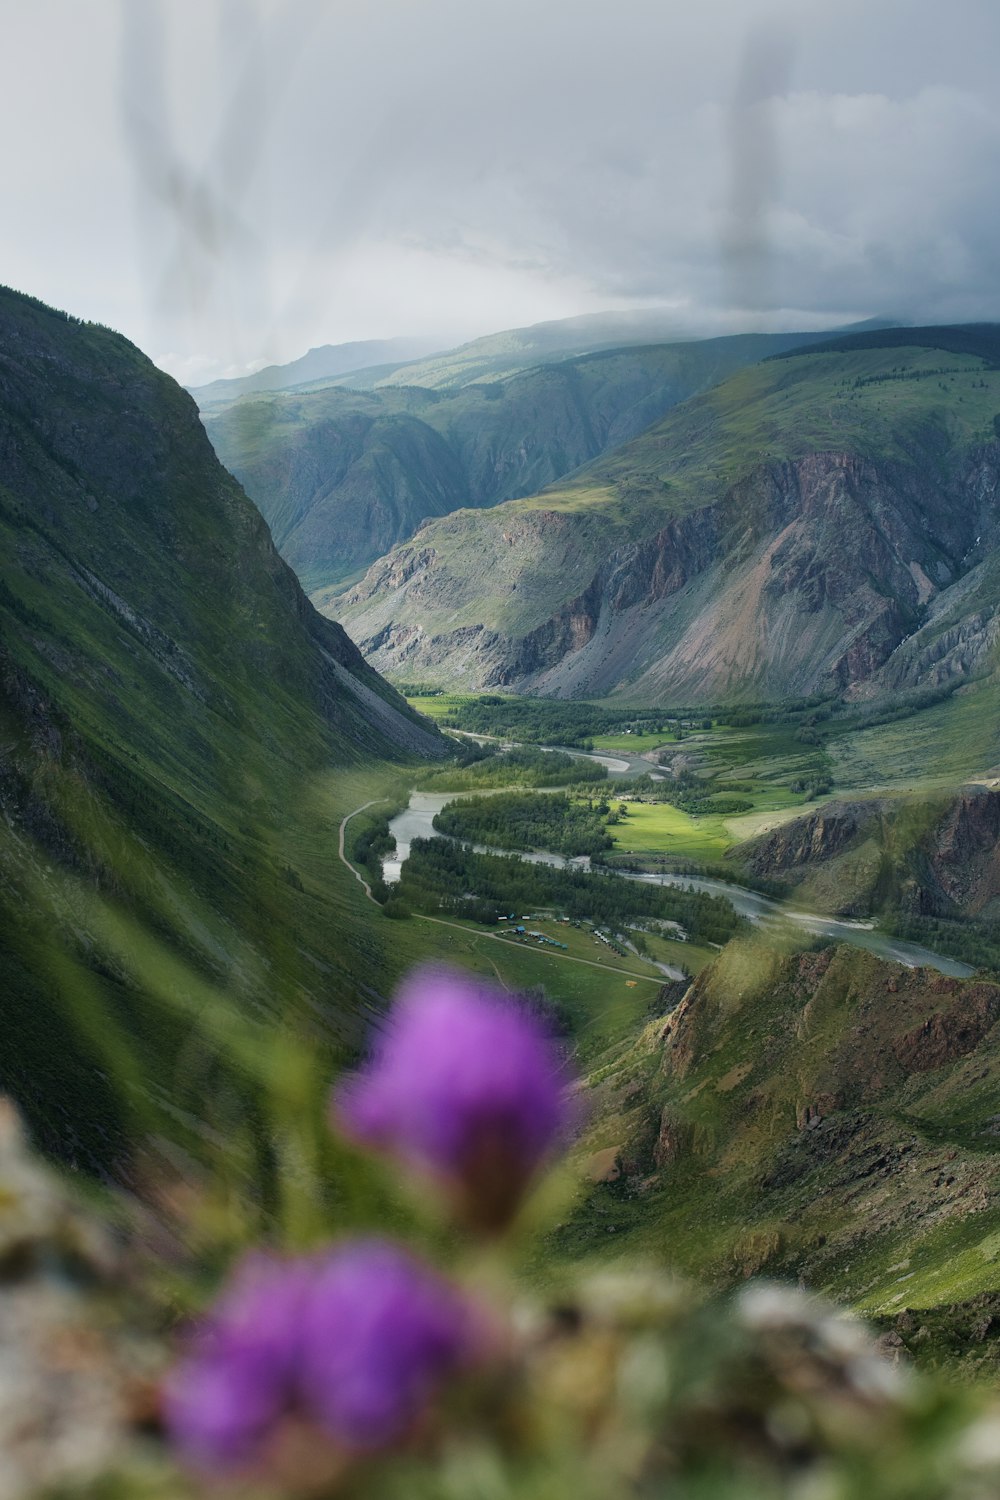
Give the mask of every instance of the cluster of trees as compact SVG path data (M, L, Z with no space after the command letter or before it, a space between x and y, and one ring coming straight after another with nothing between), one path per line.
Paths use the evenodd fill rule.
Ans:
M680 923L696 942L725 944L744 923L726 900L678 887L647 884L608 874L596 874L529 863L514 855L476 854L468 846L441 838L414 840L403 868L397 899L408 909L436 914L442 910L487 924L495 924L500 915L521 914L539 909L554 909L572 918L622 931L638 918L660 918Z
M903 367L895 367L888 372L856 377L851 384L851 388L856 390L865 387L896 381L913 381L946 375L964 375L970 373L967 367L955 367L941 366L929 369L918 369ZM846 385L846 380L840 383Z
M809 801L824 796L830 795L833 789L833 784L829 776L818 774L811 777L798 778L790 783L790 791L804 794L805 800Z
M389 819L407 805L404 800L387 811L370 811L358 814L352 819L349 852L353 864L364 868L369 875L377 898L387 892L382 877L382 859L395 851L396 841L389 829Z
M788 881L760 876L739 863L721 861L682 859L669 855L616 855L608 863L607 868L640 872L668 871L673 875L685 875L708 878L721 882L745 887L777 900L784 900L793 893Z
M611 814L607 804L581 803L559 793L542 796L513 792L483 797L475 797L446 805L434 818L434 829L450 837L507 850L547 850L571 857L582 855L596 856L613 847L613 839L607 830L608 817L612 816L619 822L621 813Z
M836 694L818 693L799 700L691 707L639 709L634 707L612 708L579 701L538 699L486 694L452 706L442 724L469 732L511 737L530 743L556 743L576 748L593 749L593 736L613 734L658 734L681 739L685 729L710 730L715 724L738 728L760 725L792 725L813 728L839 710Z
M829 718L839 702L833 693L817 693L805 698L791 701L785 700L774 703L747 704L730 708L718 708L713 711L717 723L731 727L748 727L765 724L770 725L800 724L806 721L813 723Z
M591 749L593 735L630 732L636 734L671 733L670 718L675 717L664 710L608 709L584 702L508 697L486 693L475 700L456 705L443 722L447 726L462 729L469 732L507 736L532 743L558 743L577 748Z
M967 685L972 678L962 677L936 686L909 690L869 704L852 705L846 712L839 726L842 732L847 729L862 730L907 719L926 709L948 700L959 688Z
M754 803L745 796L732 794L723 782L717 785L703 780L689 771L683 771L669 780L655 780L647 774L630 783L630 789L644 800L668 803L691 815L711 813L720 814L734 814L751 810Z
M884 929L905 940L913 942L981 969L1000 970L1000 922L968 919L956 920L897 912L882 913L881 922Z
M443 791L473 790L478 788L518 786L544 788L590 785L607 780L607 770L603 765L559 752L548 752L529 746L520 746L507 751L481 755L463 766L435 772L421 783L425 789Z

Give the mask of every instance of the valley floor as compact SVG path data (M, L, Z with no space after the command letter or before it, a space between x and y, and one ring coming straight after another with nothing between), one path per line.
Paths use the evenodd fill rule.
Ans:
M995 1073L994 984L989 975L953 980L845 948L793 952L785 941L737 940L722 954L647 934L647 961L597 952L594 935L534 916L527 926L569 944L563 953L489 933L469 922L402 921L407 947L452 958L511 987L539 984L566 1009L593 1100L592 1125L581 1145L580 1167L594 1179L535 1267L544 1278L567 1256L667 1255L671 1261L718 1284L755 1274L797 1275L885 1322L923 1362L988 1373L996 1364L990 1333L974 1357L955 1331L997 1287L997 1156L987 1107ZM848 791L853 801L886 797L919 807L921 798L966 781L993 784L1000 756L1000 701L987 691L964 693L884 723L868 722L860 709L821 727L813 744L800 723L690 726L677 735L602 732L588 741L587 752L625 760L630 772L690 769L709 787L720 781L753 806L738 812L689 811L670 802L628 800L613 833L612 863L718 865L742 841L818 810ZM672 1064L660 1050L675 1020L656 1019L648 959L671 963L684 948L687 971L700 977L690 995L709 995L718 1039L680 1043L695 1081L686 1092L665 1084ZM933 1029L954 1003L963 1015L963 984L985 1017L982 1032L907 1068L893 1092L887 1081L922 1026ZM475 700L437 695L416 702L442 720ZM853 1084L820 1084L818 1076L841 1068L845 1079L872 1077L857 1100L848 1099ZM788 1053L769 1083L753 1083L778 1045ZM615 807L627 793L625 776L612 772L603 794ZM875 1054L864 1036L873 1023L880 1032Z

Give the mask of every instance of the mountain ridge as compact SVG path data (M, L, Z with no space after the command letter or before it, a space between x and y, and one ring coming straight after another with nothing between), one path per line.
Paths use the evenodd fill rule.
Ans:
M674 405L773 351L813 341L810 334L741 335L711 340L610 350L561 360L493 382L437 391L405 385L360 393L337 388L242 401L202 416L217 452L262 510L283 553L318 602L418 528L422 520L468 506L486 507L535 492L607 450L633 438Z
M287 389L324 380L336 380L377 366L388 370L433 352L438 346L432 339L394 338L320 345L309 349L306 354L283 364L270 364L245 376L218 379L199 386L187 388L201 408L236 399L245 394Z
M738 373L710 392L687 401L639 437L536 496L432 522L376 565L330 612L341 618L380 670L447 685L582 697L628 694L654 703L712 701L732 695L771 699L831 689L863 693L989 670L997 634L990 602L996 582L1000 384L988 358L893 343L885 348L788 354Z

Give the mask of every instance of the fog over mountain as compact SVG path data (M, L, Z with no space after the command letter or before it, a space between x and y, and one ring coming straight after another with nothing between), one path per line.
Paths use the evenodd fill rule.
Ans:
M9 77L0 108L8 151L4 164L6 281L123 330L180 379L193 385L291 359L322 343L418 336L443 347L496 329L616 307L659 305L676 310L678 334L831 325L869 316L936 322L997 318L995 165L1000 124L994 81L1000 14L987 0L956 0L945 15L928 0L709 1L693 8L630 0L614 8L591 0L428 1L325 4L320 0L96 1L81 9L50 0L26 7L2 0Z

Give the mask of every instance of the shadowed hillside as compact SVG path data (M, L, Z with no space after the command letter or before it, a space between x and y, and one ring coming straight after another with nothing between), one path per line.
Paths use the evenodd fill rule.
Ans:
M0 891L0 964L4 973L5 1043L0 1083L21 1101L44 1144L88 1165L117 1166L140 1121L163 1123L168 1105L176 1131L196 1144L210 1097L241 1113L217 1078L224 1000L251 1046L255 1025L267 1017L307 1018L331 1050L353 1035L385 972L381 944L356 917L350 875L337 864L334 810L344 788L381 759L443 754L439 736L369 669L339 627L317 615L273 546L265 523L212 453L191 398L124 339L8 291L0 294Z

